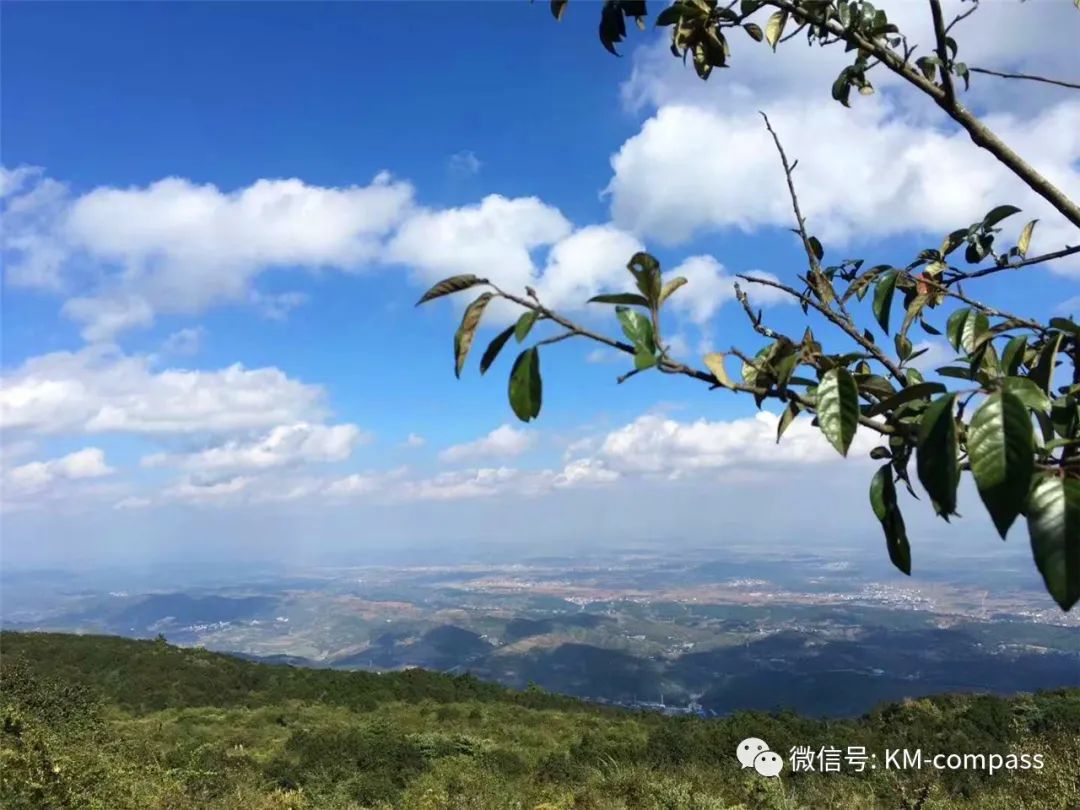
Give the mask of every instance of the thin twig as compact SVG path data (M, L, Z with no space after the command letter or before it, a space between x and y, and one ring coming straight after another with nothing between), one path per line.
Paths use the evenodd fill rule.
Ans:
M958 14L945 28L945 33L948 34L954 26L978 10L978 0L972 0L972 8L965 12Z
M1002 78L1035 81L1072 89L1080 90L1080 84L1028 74L1001 72L989 69L969 66L969 71L982 74L994 76Z
M738 277L749 282L763 285L778 289L802 300L847 334L854 341L887 369L892 376L902 385L906 385L906 377L902 369L878 346L863 335L850 320L847 320L835 311L808 297L802 296L793 288L780 282L739 273Z
M1041 333L1047 331L1047 327L1032 320L1020 317L1005 311L990 307L967 296L960 291L951 289L943 283L921 274L916 279L922 283L935 288L946 295L961 301L991 317L997 317L1014 321L1016 326L1022 326Z
M982 277L1008 270L1018 269L1050 261L1080 253L1080 245L1068 246L1060 250L1016 262L1009 263L987 267L976 271L961 273L947 281L946 285L962 281Z
M575 323L542 305L537 299L528 300L502 290L488 281L496 295L538 313L567 329L567 333L556 337L563 340L573 336L580 336L600 343L630 355L636 354L635 347L592 331ZM737 392L783 401L793 401L809 412L816 412L813 402L790 390L782 391L772 388L763 388L734 382L731 386L721 386ZM713 386L719 385L719 381L712 373L693 368L677 361L662 361L660 365L664 371L689 377ZM878 422L864 416L859 416L859 423L883 435L891 435L903 429ZM617 379L620 383L641 372L635 369Z

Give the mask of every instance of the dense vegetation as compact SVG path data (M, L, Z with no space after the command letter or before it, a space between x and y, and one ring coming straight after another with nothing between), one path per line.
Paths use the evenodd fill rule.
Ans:
M1080 808L1080 690L1063 690L1005 699L986 696L951 696L887 705L856 721L819 721L788 714L741 713L722 720L668 717L616 711L533 690L514 692L464 676L453 677L416 670L383 675L302 669L249 662L205 651L110 637L4 633L0 639L2 682L0 748L0 805L11 810L38 808L637 808ZM900 747L930 751L1045 754L1044 770L1003 772L868 769L826 774L785 772L779 781L739 769L733 755L739 740L758 735L784 754L793 746L865 746L868 752Z

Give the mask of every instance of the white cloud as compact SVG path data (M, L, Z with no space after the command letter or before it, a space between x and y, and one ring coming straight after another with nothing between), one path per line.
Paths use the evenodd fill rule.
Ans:
M474 441L453 446L442 451L439 456L440 460L450 463L455 463L478 458L506 458L518 456L530 449L535 443L535 437L532 433L504 424L483 437Z
M947 365L956 357L956 353L945 341L938 339L927 339L912 346L913 352L921 351L925 349L925 353L913 359L908 364L925 375L939 367Z
M150 303L142 296L129 294L116 294L106 297L78 297L67 300L62 308L63 314L75 321L85 324L81 332L84 339L90 342L103 342L108 341L119 333L135 327L144 327L150 325L154 318L154 310Z
M810 229L828 245L910 232L937 234L976 220L996 204L1009 200L1043 219L1039 250L1065 241L1068 231L1058 215L1017 182L987 153L972 147L967 134L946 134L897 118L886 101L860 99L852 110L797 100L779 101L769 107L770 117L791 156L800 159L796 175L801 204ZM790 226L792 216L783 176L773 144L756 113L738 113L682 105L662 107L613 157L612 214L616 223L667 243L679 243L704 230L732 228L750 232L762 226ZM1036 156L1036 165L1072 195L1080 194L1080 103L1064 103L1028 121L1005 116L987 122L1023 153Z
M611 469L624 474L646 474L674 478L741 465L763 465L818 463L842 459L807 418L799 418L786 430L778 446L776 440L778 416L764 411L752 417L727 421L709 421L703 419L688 423L650 414L607 434L595 452L595 457ZM848 455L857 458L877 443L877 435L867 429L860 429Z
M851 58L841 47L809 48L797 39L774 53L747 40L734 40L732 67L702 82L667 51L666 30L634 53L632 75L622 88L625 103L636 109L652 108L655 112L612 158L614 174L609 187L615 224L673 245L710 229L754 231L762 227L790 227L793 216L776 151L757 111L767 111L791 158L799 161L795 179L811 231L823 239L827 249L894 234L927 233L935 237L976 220L996 204L1014 203L1041 220L1031 251L1053 250L1076 240L1076 230L916 91L883 69L871 75L881 92L869 98L858 97L847 110L827 97L830 84ZM978 75L963 102L983 115L988 126L1068 195L1080 196L1080 104L1066 93L1032 84ZM960 57L969 64L1068 77L1074 68L1075 11L1060 3L986 3L959 27ZM908 2L883 4L914 43L931 41L930 15L925 5ZM1080 259L1055 263L1060 273L1080 270ZM971 5L946 2L947 17Z
M76 196L61 184L22 169L6 173L4 184L17 189L5 198L5 244L7 281L14 285L55 288L74 281L76 268L93 267L98 275L89 281L89 289L67 305L66 314L85 325L88 339L100 340L131 326L147 324L157 312L195 313L219 302L242 300L252 293L254 279L266 269L280 267L356 269L376 258L388 233L400 222L412 205L412 187L382 174L367 186L325 187L308 185L298 179L262 180L229 193L209 184L200 185L181 178L167 178L144 187L118 188L100 187Z
M406 438L403 444L407 447L412 448L416 448L424 446L427 443L424 437L415 433L410 433Z
M478 174L481 169L483 164L472 150L462 150L452 155L448 161L448 168L453 175L461 177L468 177Z
M348 458L358 444L370 438L352 424L329 426L301 422L289 425L277 426L266 434L252 441L234 440L194 453L180 454L156 454L143 458L142 465L149 467L175 467L188 470L219 474L258 471L316 463L340 462Z
M191 479L187 479L167 488L162 494L165 501L174 501L198 504L208 504L229 502L249 488L253 481L251 477L239 475L222 481L206 482L201 482Z
M88 496L92 496L111 489L110 485L96 483L97 479L113 475L116 471L107 464L104 451L95 447L88 447L55 459L29 462L3 471L0 504L3 511L40 507L44 505L60 502L71 504Z
M582 227L553 246L541 276L536 282L540 298L547 305L559 308L581 308L590 297L604 290L622 290L632 286L632 280L626 268L630 259L635 253L644 249L640 241L628 233L610 225Z
M96 346L73 352L57 352L32 358L3 378L0 390L0 426L5 430L24 430L44 433L77 432L93 433L116 432L151 434L186 433L225 433L265 428L322 417L322 389L290 378L277 368L246 369L240 363L215 371L172 369L153 371L147 357L124 354L114 348Z
M294 291L274 294L264 293L253 289L249 294L248 299L258 310L263 316L271 320L284 321L293 310L307 303L309 298L305 293Z
M725 268L714 257L707 255L690 256L671 271L671 276L684 276L687 280L687 285L672 296L668 303L669 307L684 314L689 320L699 325L707 323L725 302L735 299L735 283L739 282L756 306L788 302L788 296L772 288L739 280L728 274ZM751 271L749 275L777 281L776 276L762 271Z
M53 460L32 462L11 469L6 476L6 483L18 493L34 493L46 488L58 481L70 481L101 477L111 474L115 471L106 464L104 452L100 448L90 447Z
M180 329L170 334L162 344L161 351L166 355L187 356L198 354L205 335L205 329L199 325L198 327Z
M612 483L619 479L620 475L617 471L607 468L604 462L596 459L579 459L568 463L560 473L555 476L554 485L559 488L574 487L583 487L608 484Z
M449 275L471 273L488 278L506 288L519 290L534 280L535 271L530 251L563 239L572 231L571 225L558 210L534 197L511 199L498 195L489 195L478 204L454 208L417 212L404 223L388 245L386 256L389 261L406 265L413 269L421 282L430 283Z

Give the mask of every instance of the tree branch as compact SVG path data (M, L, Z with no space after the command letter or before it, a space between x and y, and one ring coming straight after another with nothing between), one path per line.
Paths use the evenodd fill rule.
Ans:
M1080 84L1028 74L1001 72L984 68L968 66L969 71L982 74L994 76L1002 78L1035 81L1072 89L1080 90Z
M962 281L982 277L1009 270L1013 270L1046 262L1080 253L1080 245L1075 246L1067 246L1061 250L1019 261L984 268L971 272L961 272L947 281L946 286Z
M780 157L786 180L799 235L801 239L812 272L820 272L820 264L810 242L805 223L805 219L802 214L792 176L793 167L789 162L782 145L765 112L759 111L765 123L767 129L773 140Z
M846 320L831 309L808 297L800 295L795 289L782 283L763 278L740 274L737 277L750 282L775 288L785 292L805 302L848 335L854 341L886 368L896 381L902 385L906 385L906 377L902 369L876 344L866 339L850 320Z
M630 355L636 354L636 349L630 345L594 332L575 323L542 305L535 297L530 300L503 291L492 283L488 283L497 296L534 311L564 327L568 331L546 342L555 342L575 336L585 337ZM790 389L783 392L772 388L762 388L734 382L729 390L787 402L793 401L809 412L816 412L814 403ZM690 367L680 362L667 360L660 363L664 371L689 377L713 386L719 385L719 380L711 373ZM898 428L860 415L859 423L883 435L891 435L898 432ZM638 373L636 369L618 378L620 384ZM741 353L733 352L741 357Z
M955 89L953 85L951 72L949 68L950 62L946 40L946 34L940 0L929 0L933 20L936 42L936 50L939 61L939 73L941 77L946 103L951 106L956 106Z
M875 56L888 68L927 95L957 123L967 131L973 143L991 153L1030 188L1046 200L1070 222L1080 228L1080 206L1026 162L978 119L955 100L947 98L944 90L930 81L881 41L870 39L856 31L845 28L837 19L826 19L819 14L811 14L791 0L766 0L767 4L787 12L799 21L805 21L823 27L835 36Z

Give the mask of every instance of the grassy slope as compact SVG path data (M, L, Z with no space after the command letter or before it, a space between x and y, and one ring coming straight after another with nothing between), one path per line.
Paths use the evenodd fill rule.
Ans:
M963 694L885 706L856 721L818 721L794 716L745 713L721 720L679 719L614 711L535 691L515 692L469 678L416 671L379 675L301 669L253 663L213 653L108 637L4 633L0 638L3 730L0 734L0 806L7 808L79 807L121 808L670 808L770 808L877 807L970 808L1080 808L1080 689L1004 699ZM1048 765L1041 772L997 773L868 770L862 774L789 774L778 782L739 770L733 756L737 742L747 736L760 736L782 753L794 745L865 745L870 752L905 746L935 752L1044 753Z

